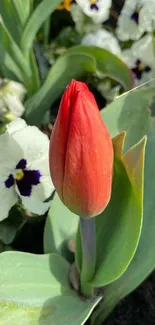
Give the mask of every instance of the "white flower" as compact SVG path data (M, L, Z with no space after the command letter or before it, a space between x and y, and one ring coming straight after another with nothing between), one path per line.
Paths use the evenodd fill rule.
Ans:
M86 17L81 7L75 3L73 3L71 7L71 15L73 20L75 24L75 29L76 29L78 33L83 34L89 33L90 32L94 32L98 29L102 27L101 23L99 23L93 24L91 18L89 20L87 16L87 20Z
M145 82L150 80L155 77L155 58L153 48L152 35L146 35L139 40L133 43L131 49L129 49L122 51L122 59L128 66L131 70L134 78L135 80L135 84L138 85Z
M0 195L0 220L4 219L8 216L9 210L20 198L24 206L24 207L33 213L39 214L44 214L50 206L50 202L43 202L50 197L54 189L50 176L48 159L49 145L48 137L44 134L35 126L28 126L24 120L18 118L7 125L7 129L5 133L0 136Z
M112 2L112 0L76 0L76 2L81 8L85 14L86 15L89 17L91 17L94 23L98 23L106 21L109 17L109 12Z
M141 37L144 32L150 32L154 30L155 26L155 0L126 0L118 20L118 26L116 30L117 35L120 40L125 41L130 39L133 40L137 40Z
M106 49L116 55L119 56L121 55L121 49L117 40L113 35L113 34L103 29L100 29L94 33L89 33L83 37L82 42L83 45L93 45Z
M0 109L3 113L3 110L7 109L14 115L18 117L22 115L24 112L24 107L22 103L22 99L23 100L26 93L26 90L23 85L17 82L6 80L8 79L1 79L0 82Z

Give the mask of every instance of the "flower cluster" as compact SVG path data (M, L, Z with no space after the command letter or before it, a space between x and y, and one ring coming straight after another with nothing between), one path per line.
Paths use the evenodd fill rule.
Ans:
M8 114L12 114L12 118L15 117L21 117L24 112L24 107L22 103L23 100L26 93L26 91L25 87L21 84L17 82L8 80L6 79L0 79L0 113L1 119L4 115Z
M109 19L110 15L114 11L112 0L76 0L76 4L72 4L71 14L76 26L77 31L81 34L81 44L91 46L91 45L103 48L111 52L121 58L128 66L133 76L134 84L136 86L150 80L155 77L155 41L153 32L155 31L155 0L125 0L120 14L115 13L115 19L117 15L116 29L107 30L107 23L105 27L103 23ZM122 43L127 41L129 43ZM85 19L86 15L88 19Z

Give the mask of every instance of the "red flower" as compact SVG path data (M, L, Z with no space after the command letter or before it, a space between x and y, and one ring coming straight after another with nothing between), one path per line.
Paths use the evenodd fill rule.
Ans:
M92 217L102 212L105 208L110 200L111 192L113 165L113 148L110 136L104 123L101 118L94 96L89 90L85 83L72 80L63 94L56 122L50 140L50 150L49 159L51 176L58 195L63 202L72 212L77 214L82 217Z

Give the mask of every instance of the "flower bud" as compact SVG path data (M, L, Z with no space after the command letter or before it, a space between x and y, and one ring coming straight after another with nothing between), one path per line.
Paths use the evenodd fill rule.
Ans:
M111 139L106 127L100 115L97 104L93 95L89 90L85 83L72 80L66 89L62 97L58 114L50 140L50 149L49 158L51 177L57 192L63 203L74 213L82 217L92 217L102 212L105 208L110 200L112 183L113 163L113 148Z

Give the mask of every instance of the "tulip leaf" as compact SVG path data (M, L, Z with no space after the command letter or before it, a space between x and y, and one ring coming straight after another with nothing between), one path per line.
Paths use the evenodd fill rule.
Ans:
M17 12L14 3L16 1L8 0L1 0L0 3L0 10L1 20L3 19L5 26L9 32L11 36L18 46L19 44L20 46L20 39L22 31L22 26Z
M143 183L144 153L146 139L145 137L138 143L134 146L124 155L123 150L125 132L117 135L113 140L114 151L115 155L114 162L114 174L113 179L112 194L110 202L105 210L99 215L95 217L96 227L96 250L97 254L96 263L96 271L94 277L91 282L94 287L104 286L120 277L127 268L133 257L139 240L142 224ZM77 263L81 269L81 253L79 248L80 246L79 241L80 237L78 234L77 243Z
M17 209L15 205L11 210L8 218L0 222L0 242L1 242L6 245L8 245L12 243L16 236L18 229L20 228L24 221L24 217L23 216L18 209Z
M30 17L25 26L25 28L22 35L21 42L21 46L26 57L28 57L30 51L32 47L36 34L44 22L56 8L59 4L60 4L61 0L44 0L40 2L40 3L34 11L32 15Z
M48 215L45 226L44 235L44 252L47 253L56 253L60 254L66 258L69 260L72 254L69 254L68 245L69 240L75 239L79 220L78 216L74 214L62 203L57 194L55 194L54 198L53 198L50 210L49 209Z
M89 302L83 301L78 297L75 291L71 289L68 280L69 264L60 255L36 255L19 252L6 252L0 254L0 267L3 271L0 275L0 325L39 325L58 325L62 324L66 325L70 324L77 325L84 324L99 301L101 299L95 299Z
M146 157L145 168L144 197L144 203L143 224L142 231L138 247L135 255L127 270L125 272L118 280L105 288L105 297L104 304L101 304L99 309L94 314L92 324L98 325L105 319L109 312L114 308L118 301L127 295L140 285L141 282L148 276L155 266L155 217L154 219L155 203L154 197L155 189L155 170L154 166L155 152L155 120L154 116L155 98L155 87L148 87L146 88L136 89L121 96L101 112L103 118L112 136L123 130L127 130L127 135L125 145L125 151L136 142L140 140L147 133Z
M50 70L44 83L39 91L32 97L26 102L26 108L25 117L28 123L40 125L42 123L42 119L46 111L51 108L51 106L54 102L62 93L69 82L74 78L78 78L84 74L84 72L101 74L105 76L110 76L111 78L116 80L123 85L125 89L130 89L132 84L131 77L128 67L117 57L113 54L104 49L93 47L78 45L67 50L64 55L60 56Z

